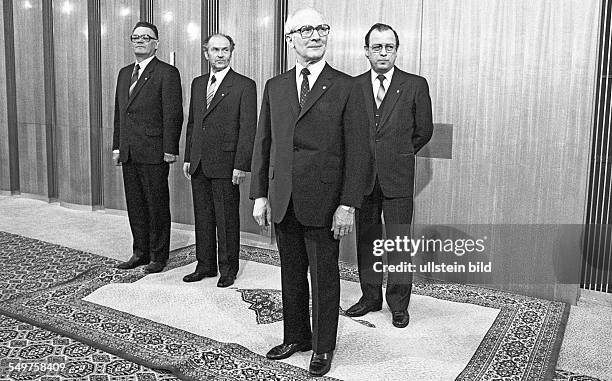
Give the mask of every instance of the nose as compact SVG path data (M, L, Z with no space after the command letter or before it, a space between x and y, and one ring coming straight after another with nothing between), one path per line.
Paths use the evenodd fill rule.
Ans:
M383 57L387 56L387 53L385 49L383 48L379 54L381 54L379 55Z

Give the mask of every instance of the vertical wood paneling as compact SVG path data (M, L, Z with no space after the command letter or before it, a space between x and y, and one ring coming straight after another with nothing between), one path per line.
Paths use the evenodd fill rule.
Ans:
M103 122L102 135L102 156L104 205L106 208L126 210L121 168L113 165L111 159L113 126L114 118L114 100L117 76L121 68L135 61L129 38L133 27L139 19L139 0L120 0L111 2L101 1L102 64L101 68L102 88L102 118Z
M58 196L57 175L56 145L55 134L56 119L55 96L55 78L54 55L53 32L53 19L52 0L42 0L43 27L44 67L44 83L45 105L45 118L47 169L48 195L50 200L56 200Z
M26 2L13 2L13 9L15 53L15 72L18 135L20 192L46 197L48 193L47 176L46 138L44 86L44 62L42 4L42 0L33 0Z
M13 9L12 2L6 1L2 3L3 23L4 56L5 70L2 74L6 75L5 79L6 93L6 110L8 151L9 175L9 188L12 193L18 193L20 188L19 152L17 106L16 98L15 61L14 30Z
M429 80L434 109L434 122L453 124L453 160L418 159L415 224L583 224L585 212L585 187L589 161L597 40L598 1L502 1L468 0L459 2L425 0L423 15L422 74ZM537 251L539 247L552 237L538 237L538 242L525 240L518 245L490 247L493 262L507 256L517 255L507 269L509 274L516 274L515 283L523 283L530 293L537 293L541 286L524 284L536 276L529 264L554 253ZM563 292L557 284L555 293Z
M159 46L157 57L166 62L170 62L170 56L174 54L176 66L180 73L182 82L183 104L185 118L180 143L181 159L171 166L169 178L170 188L170 199L172 220L176 222L193 224L193 208L191 198L191 189L189 181L182 174L182 155L184 147L191 81L201 74L201 10L202 4L201 0L193 0L177 2L169 0L159 0L154 3L153 11L155 23L159 30Z
M91 205L91 161L89 103L88 24L87 2L67 1L53 3L54 37L56 85L56 133L57 143L58 191L60 201L75 204Z
M102 135L102 101L101 56L101 27L100 4L99 0L91 0L87 2L88 48L88 59L89 65L88 69L89 89L89 141L90 153L91 205L96 209L101 208L103 204Z
M277 75L286 71L288 67L287 58L287 45L285 41L284 28L284 23L288 16L288 0L275 0L275 29L274 36L275 40L274 51L275 65L274 70L274 74Z
M274 33L276 29L275 14L275 2L270 0L257 0L246 3L240 0L225 0L220 3L219 12L219 32L230 35L236 43L231 65L234 70L254 80L257 86L258 111L261 103L261 98L266 81L275 75L275 60L270 58L270 52L275 51L276 38ZM250 180L250 175L248 175L247 181L240 185L241 199L240 215L241 219L241 230L258 234L262 231L252 218L253 202L248 199ZM244 23L245 19L250 19L250 23Z
M6 191L10 191L10 169L9 165L10 161L9 150L8 131L7 108L8 107L6 93L6 75L5 52L4 17L3 6L0 6L0 95L1 93L0 100L0 190Z
M333 67L352 75L361 74L370 68L364 52L364 37L371 26L379 21L390 25L397 31L400 41L400 47L396 64L399 68L412 73L418 73L421 21L421 0L378 0L374 1L364 0L332 2L324 0L288 0L289 14L300 8L308 6L313 7L323 13L331 27L326 55L326 59ZM287 66L291 69L295 64L295 54L289 49Z

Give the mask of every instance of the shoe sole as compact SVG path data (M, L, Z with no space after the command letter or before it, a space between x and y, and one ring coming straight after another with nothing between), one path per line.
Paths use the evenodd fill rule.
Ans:
M346 314L347 316L352 317L359 317L364 316L368 313L370 312L374 312L381 311L382 309L382 307L378 307L380 308L376 308L370 309L366 312L362 314L349 314L347 311Z

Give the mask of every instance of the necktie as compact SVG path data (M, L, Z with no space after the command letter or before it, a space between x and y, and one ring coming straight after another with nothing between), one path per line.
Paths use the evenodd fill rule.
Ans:
M300 91L300 98L299 100L300 108L303 108L304 105L309 92L310 92L310 88L308 78L309 73L310 75L310 71L306 68L302 68L301 73L303 78Z
M138 80L139 76L138 77L140 67L139 66L137 63L134 67L133 74L132 72L131 82L129 90L129 94L130 96L133 89L134 89L135 85Z
M380 86L377 93L376 98L376 103L378 108L380 108L380 106L385 96L386 92L384 85L385 76L381 74L377 76L377 78L380 82Z
M210 82L208 87L206 99L207 109L208 109L213 98L214 97L216 85L215 86L216 80L216 78L213 74L210 79Z

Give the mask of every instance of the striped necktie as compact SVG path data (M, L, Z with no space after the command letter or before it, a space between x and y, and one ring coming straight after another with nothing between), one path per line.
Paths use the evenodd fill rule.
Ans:
M139 66L137 63L134 67L133 74L132 72L131 82L129 90L129 95L131 95L137 81L138 81L139 75L138 77L140 67Z
M213 98L215 93L216 83L216 78L213 74L210 79L209 85L208 87L206 99L207 109L210 107L210 104Z
M377 78L380 82L380 86L377 93L376 98L377 109L381 107L380 106L384 99L386 92L384 85L385 76L381 74L380 73L377 77Z
M300 98L299 100L300 108L303 108L310 90L308 75L310 75L310 71L306 68L302 68L301 72L303 79L301 86L300 93Z

